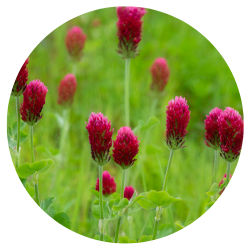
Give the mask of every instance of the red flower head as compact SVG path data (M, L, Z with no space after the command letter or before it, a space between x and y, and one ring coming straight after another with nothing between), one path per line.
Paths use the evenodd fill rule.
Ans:
M243 137L244 123L241 116L240 115L237 111L229 107L227 107L221 114L218 119L219 128L220 144L220 154L222 158L229 162L232 162L237 159L237 158L240 154L241 149L242 147Z
M117 13L118 19L117 26L118 30L117 35L119 39L118 49L118 53L122 55L124 59L125 58L134 58L138 53L137 48L141 40L142 24L141 18L146 14L146 10L144 8L134 7L117 7Z
M226 173L221 181L220 180L219 187L224 184L224 183L226 179L227 175ZM221 191L219 193L220 195L224 192L225 188L224 186ZM230 173L230 178L231 180L232 176Z
M134 134L130 127L122 127L118 132L116 139L113 144L114 149L113 150L113 155L114 161L124 169L126 169L132 166L136 160L134 158L137 154L139 151L139 142L137 138Z
M166 143L170 150L176 150L183 147L184 141L183 140L187 132L186 128L187 128L190 118L190 114L189 107L185 98L175 96L175 101L173 98L168 104L166 112L167 115L166 120Z
M154 62L150 70L152 75L152 80L151 89L154 90L154 89L160 92L162 92L164 89L168 81L170 73L169 68L167 62L165 58L157 58Z
M124 193L124 198L127 198L129 200L132 198L135 191L133 187L131 186L127 186L126 188L125 186Z
M85 41L87 37L82 31L80 27L74 27L68 31L66 36L65 41L69 54L73 57L77 59L79 59L80 58L82 54L82 50L84 46Z
M111 178L111 176L109 172L108 171L104 171L102 177L103 193L103 195L107 197L108 196L114 193L115 191L116 193L116 184L114 180L114 177ZM96 189L99 193L99 178L97 178L96 186L95 191Z
M112 139L113 131L114 129L111 130L111 123L112 122L108 121L107 117L104 117L102 113L97 113L99 114L92 113L89 119L88 123L86 123L86 129L88 130L89 136L89 140L91 147L91 152L93 160L98 164L98 165L103 166L110 160L110 157L109 152L112 145Z
M47 87L39 80L33 80L27 85L26 89L23 94L23 102L21 105L20 110L21 116L23 121L32 126L42 118L42 114L41 114L43 106L45 102L46 95L48 91Z
M20 70L15 81L14 86L13 86L11 95L14 96L18 96L22 95L25 90L27 86L28 76L28 70L27 65L29 61L29 58L27 58Z
M63 81L62 79L58 88L58 94L59 92L58 100L58 104L63 105L70 105L72 104L74 95L76 90L77 84L75 76L72 74L68 74L64 77Z
M219 128L218 121L217 123L218 118L223 111L217 107L210 111L210 112L208 116L206 116L205 123L205 131L206 129L205 138L206 138L205 143L208 147L211 147L217 150L219 148L220 144L219 132Z

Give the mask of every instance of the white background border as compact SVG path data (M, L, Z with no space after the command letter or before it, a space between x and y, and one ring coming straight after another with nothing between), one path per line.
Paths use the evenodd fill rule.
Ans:
M6 137L7 109L11 89L18 71L26 58L42 39L61 24L81 14L100 8L125 5L130 6L140 6L161 11L183 20L203 34L220 52L228 64L236 80L241 94L244 110L245 130L243 148L239 162L233 178L224 194L210 211L188 227L173 235L151 242L136 244L119 244L119 248L124 249L128 247L133 250L142 247L148 249L153 248L180 249L246 249L250 247L249 238L250 213L249 208L249 187L250 165L248 160L249 144L249 71L250 46L249 27L250 22L248 1L213 0L207 1L182 0L140 1L109 1L78 1L72 0L62 1L32 1L1 1L1 37L0 41L1 57L1 96L0 100L1 118L0 128L1 136L1 165L0 176L1 204L0 209L1 213L1 238L0 243L1 249L44 249L84 249L90 247L94 249L100 248L105 249L115 249L117 245L95 241L72 232L61 226L40 210L24 190L16 174L10 158Z

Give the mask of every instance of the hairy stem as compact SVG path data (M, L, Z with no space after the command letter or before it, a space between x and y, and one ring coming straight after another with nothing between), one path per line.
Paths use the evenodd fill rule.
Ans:
M225 186L226 188L228 184L230 179L231 166L231 162L227 162L227 174Z
M128 58L126 59L125 60L125 124L126 126L130 126L130 122L129 109L129 84L130 68L130 59Z
M214 150L214 162L213 177L213 183L217 182L216 181L217 174L218 168L218 162L219 158L218 160L219 152L216 150Z
M100 229L99 227L100 233L100 240L103 241L104 236L103 219L104 219L103 212L103 196L102 192L103 193L102 189L103 185L102 184L102 180L103 166L99 166L99 196L100 212L100 218L99 225Z
M124 194L125 182L126 170L124 169L122 169L122 178L121 193L121 200L124 196ZM119 242L118 241L119 232L121 220L122 218L122 216L119 216L118 218L116 230L115 235L115 243Z
M19 156L20 140L20 109L19 96L17 96L16 99L16 108L17 124L17 149L16 164L16 168L18 168L19 164Z
M31 155L32 163L35 161L34 152L33 137L33 126L30 126L30 141L31 151Z
M36 183L34 184L35 188L35 196L37 205L40 206L39 196L38 183Z
M155 240L156 239L156 235L158 228L159 222L160 221L155 219L153 231L152 240Z

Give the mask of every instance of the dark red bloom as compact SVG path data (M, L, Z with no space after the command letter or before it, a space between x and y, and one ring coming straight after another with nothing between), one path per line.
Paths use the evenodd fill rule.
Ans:
M87 36L82 32L81 28L76 26L77 27L74 27L68 31L65 40L66 46L70 55L74 58L78 59L80 58L82 54L82 50L84 46Z
M33 80L27 85L26 89L23 94L23 102L21 105L20 110L21 116L23 121L32 126L42 118L42 114L41 114L43 106L45 102L46 95L48 91L47 87L39 80Z
M242 147L243 137L244 123L241 116L240 115L237 111L229 107L227 107L221 114L218 119L219 128L220 144L220 154L222 158L229 162L232 162L237 159L237 158L240 154L241 149Z
M127 198L129 201L131 199L135 191L133 187L131 186L127 186L126 188L125 186L124 193L124 198Z
M136 160L134 158L137 154L139 151L139 142L137 138L134 134L130 127L125 126L121 128L118 132L116 139L113 143L113 147L114 147L113 151L113 155L114 161L124 169L126 169L132 166Z
M14 96L18 96L22 95L25 90L27 86L28 76L28 70L27 65L29 61L29 58L27 58L20 70L18 74L12 89L12 91L11 95Z
M58 88L58 94L59 92L58 100L58 104L63 105L71 105L73 101L73 99L77 86L77 82L75 76L72 74L68 74L64 77L63 81L62 79Z
M93 160L98 164L98 165L103 166L110 160L110 157L109 152L112 145L112 140L113 130L115 129L111 129L111 122L101 113L97 113L99 114L92 113L90 117L89 118L86 128L88 130L89 136L89 140L91 147L91 152Z
M173 98L168 104L166 112L167 116L166 117L166 143L170 150L176 150L182 147L185 141L183 141L186 134L187 134L187 130L186 129L188 125L190 118L190 114L189 107L185 98L175 96L175 101Z
M142 23L141 18L146 14L146 10L144 8L134 7L117 7L117 13L118 19L117 26L118 30L117 35L119 39L118 49L118 53L122 55L124 59L125 58L134 58L138 53L137 48L141 40L142 34L141 36L142 30Z
M170 73L169 68L167 62L165 58L157 58L154 62L150 69L152 76L152 80L151 89L154 90L161 92L163 91L168 81Z
M218 121L217 123L218 118L223 111L217 107L210 111L210 112L208 116L206 116L205 123L205 131L206 129L205 135L206 141L205 139L205 144L209 147L211 147L217 150L218 149L220 145L219 128Z
M220 180L219 187L224 184L225 179L226 180L227 175L226 173L221 181ZM225 188L224 186L221 191L219 193L220 195L224 192ZM232 178L232 174L230 174L230 180Z
M104 171L102 177L102 182L103 190L102 192L104 196L108 196L114 193L115 191L116 193L116 184L114 180L114 177L111 178L111 176L108 171ZM99 178L97 178L96 186L95 191L96 189L99 193Z

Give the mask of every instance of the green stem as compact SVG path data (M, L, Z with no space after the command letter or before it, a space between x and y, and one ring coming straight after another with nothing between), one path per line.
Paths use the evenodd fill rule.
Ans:
M31 152L32 164L35 160L34 156L34 152L33 137L33 126L30 126L30 138Z
M167 167L164 181L162 190L165 191L167 184L168 177L170 172L170 169L171 165L174 152L174 150L170 150L169 160L168 163Z
M102 180L103 166L99 166L99 196L100 212L100 218L99 225L100 229L99 227L100 235L100 240L103 241L104 236L103 219L104 219L103 212L103 202L102 187L103 187L102 184Z
M18 168L19 164L19 156L20 140L20 109L19 96L16 96L16 108L17 124L17 151L16 164L16 168Z
M216 183L216 181L217 177L216 179L218 168L218 160L219 152L216 150L214 150L214 162L213 177L213 183Z
M160 221L155 219L154 228L153 229L153 233L152 240L155 240L156 239L156 235L158 228L159 222Z
M130 58L126 58L128 59L125 59L125 124L126 126L130 126L129 111L129 84L130 68Z
M169 218L170 218L171 227L173 231L174 233L175 231L175 227L173 217L172 210L170 206L168 209Z
M230 179L231 166L231 162L227 162L227 174L225 186L226 188L228 184Z
M35 196L37 205L40 206L39 197L38 183L33 184L35 185Z
M122 169L122 178L121 193L121 200L124 196L124 194L125 182L126 170L124 169ZM118 218L116 230L115 235L115 243L119 242L118 241L119 232L121 220L122 218L122 216L119 216Z

